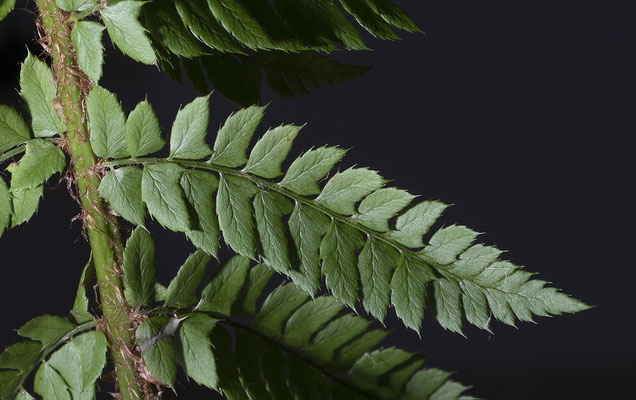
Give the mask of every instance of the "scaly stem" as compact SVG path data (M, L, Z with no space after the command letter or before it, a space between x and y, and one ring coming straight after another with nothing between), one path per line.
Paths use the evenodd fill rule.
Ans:
M73 164L75 181L81 203L83 220L92 250L104 320L103 328L109 341L111 357L115 367L118 387L123 400L142 399L142 392L132 356L133 343L132 324L129 315L129 308L123 296L123 286L120 278L121 264L121 238L116 222L108 207L99 197L98 190L100 179L95 157L88 138L85 109L85 98L92 85L90 81L77 65L74 48L70 36L72 25L71 14L64 12L56 7L55 0L37 0L40 15L44 31L42 43L52 56L52 64L58 87L58 111L67 128L65 148L70 155Z

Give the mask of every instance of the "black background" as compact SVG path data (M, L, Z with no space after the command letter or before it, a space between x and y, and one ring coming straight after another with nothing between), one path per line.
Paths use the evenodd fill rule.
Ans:
M483 233L481 241L509 250L508 258L597 308L575 315L537 319L538 324L520 323L516 329L494 322L494 336L476 329L466 328L466 338L442 330L429 316L423 326L421 342L392 319L388 325L398 329L391 342L429 355L429 365L456 371L458 381L476 386L472 394L489 399L586 399L631 398L630 378L634 378L634 278L634 170L635 8L615 1L400 1L427 34L403 35L402 42L369 41L374 51L336 54L339 60L374 66L370 72L360 79L292 99L281 99L264 90L263 102L272 102L261 130L282 123L308 123L295 146L298 152L313 145L336 144L351 149L343 165L370 166L412 193L454 204L443 217L444 224L461 223ZM1 264L0 301L0 348L17 340L12 330L38 314L65 314L72 304L76 281L88 255L88 246L80 235L80 224L70 222L78 210L62 186L47 191L37 216L28 224L5 233L0 241ZM176 84L156 69L127 60L107 41L106 67L101 85L117 93L128 112L147 95L167 132L179 106L191 101L196 94L190 86ZM27 46L38 53L31 15L21 10L0 23L0 103L18 106L17 80ZM160 279L166 284L192 248L183 238L154 226L158 236ZM236 106L213 93L211 127L215 129Z

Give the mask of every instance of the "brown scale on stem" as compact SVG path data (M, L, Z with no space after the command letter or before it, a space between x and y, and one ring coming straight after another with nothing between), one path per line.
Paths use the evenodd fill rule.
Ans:
M139 310L130 307L123 296L122 269L123 258L122 251L123 247L116 217L111 209L99 196L98 187L103 175L103 170L97 167L98 161L90 146L87 122L86 99L94 84L82 71L77 62L76 52L70 37L74 21L72 13L65 12L57 8L54 0L37 0L39 15L36 21L38 41L42 46L45 55L52 60L52 70L57 83L58 93L54 105L61 120L65 122L67 130L59 145L71 159L64 177L70 196L82 206L79 216L83 223L83 233L90 243L93 251L98 280L99 300L103 315L99 327L108 338L116 373L114 382L120 391L119 398L126 399L156 398L150 385L155 383L145 369L139 351L134 345L134 332L143 319Z

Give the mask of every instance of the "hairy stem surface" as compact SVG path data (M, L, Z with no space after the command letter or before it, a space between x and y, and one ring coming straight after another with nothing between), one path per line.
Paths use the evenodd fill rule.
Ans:
M121 264L121 238L117 224L108 207L99 197L98 190L100 179L99 171L95 166L97 161L88 139L88 131L86 123L85 99L93 84L77 65L75 51L70 36L73 22L70 14L57 8L54 0L37 0L43 30L41 42L52 58L52 66L57 81L58 93L58 111L67 128L64 147L72 159L73 175L82 209L82 217L92 251L104 320L103 329L108 339L111 357L115 367L118 387L123 400L142 399L142 391L134 363L132 325L129 315L129 308L123 296L123 286L120 278Z

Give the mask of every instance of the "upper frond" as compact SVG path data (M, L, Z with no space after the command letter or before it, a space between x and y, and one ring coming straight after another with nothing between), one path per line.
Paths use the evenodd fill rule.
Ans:
M271 2L264 0L156 0L144 7L144 20L156 47L161 47L159 54L163 51L187 58L204 55L212 50L230 53L245 53L251 50L278 50L286 52L296 52L305 50L330 51L339 49L358 50L367 48L354 22L374 36L383 39L397 39L394 28L411 32L420 31L414 21L392 0L310 0L305 2L300 0L278 0Z
M531 274L508 262L500 260L501 250L475 243L477 233L463 226L455 225L430 230L447 205L436 201L416 201L407 191L384 186L386 181L375 171L364 168L350 168L335 172L322 186L322 182L345 152L333 146L311 149L294 160L285 172L280 168L300 127L284 126L268 130L249 152L249 145L264 111L263 107L254 106L234 113L220 129L209 158L201 161L193 160L201 155L168 158L126 159L107 163L112 169L103 182L118 179L119 185L102 185L101 192L121 215L136 223L141 222L145 203L151 215L168 228L195 236L212 238L221 233L226 244L239 254L252 259L262 259L276 271L287 275L311 295L317 293L320 275L333 295L353 309L359 301L376 319L383 320L390 304L407 326L419 331L425 308L429 308L442 327L461 333L463 319L483 329L489 329L490 315L510 325L517 319L529 322L534 314L542 316L584 310L587 306L538 280L531 280ZM216 254L217 240L199 240L196 245L211 254ZM182 184L194 173L207 178L210 184ZM171 138L171 152L177 146Z
M217 266L210 280L204 285L200 297L197 292L211 258L199 250L190 256L166 291L164 306L148 309L151 316L137 329L137 339L146 367L156 380L167 386L173 386L179 364L196 383L221 391L228 399L374 399L434 399L438 398L457 399L468 388L450 380L450 373L435 369L423 368L424 357L397 348L377 348L389 331L373 325L370 321L346 311L343 303L331 296L319 296L312 298L292 283L281 284L272 279L273 271L263 264L252 266L250 260L238 254ZM271 293L267 288L275 286Z

